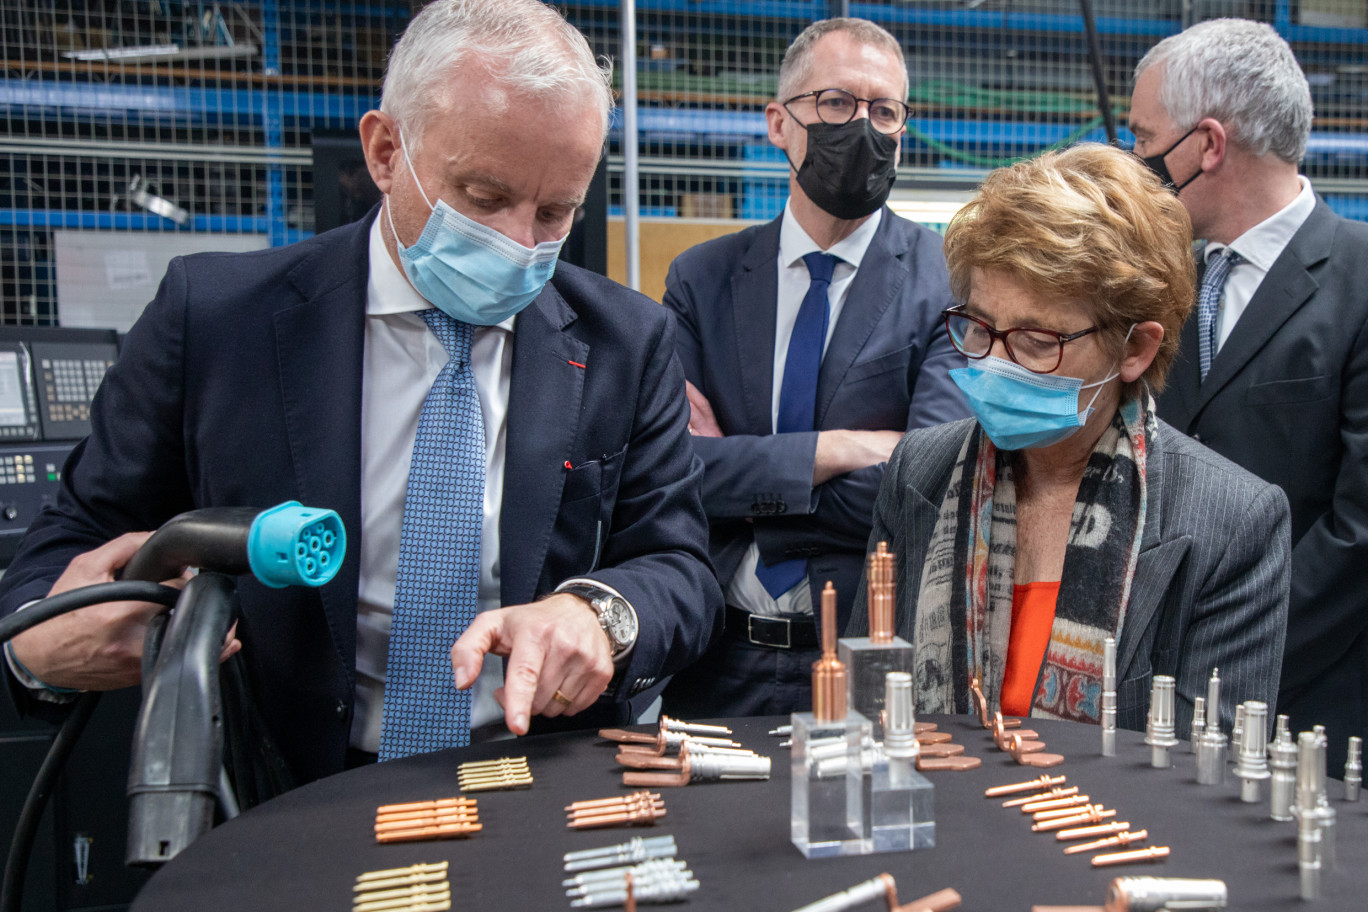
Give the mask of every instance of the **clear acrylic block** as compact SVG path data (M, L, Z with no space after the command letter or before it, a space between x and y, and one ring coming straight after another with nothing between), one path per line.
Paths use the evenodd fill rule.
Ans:
M934 788L931 782L917 771L913 759L886 758L880 763L876 763L872 770L871 798L872 834L875 852L907 851L935 847Z
M812 713L792 714L792 774L791 837L794 844L807 858L868 854L874 851L870 811L872 770L864 761L880 756L873 747L870 722L858 713L850 712L845 718L830 722L816 720Z
M875 740L882 740L882 723L881 718L885 697L885 677L890 672L913 672L913 645L895 635L889 643L874 643L867 637L845 638L838 640L838 657L845 664L850 685L849 695L850 709L858 712L871 722Z

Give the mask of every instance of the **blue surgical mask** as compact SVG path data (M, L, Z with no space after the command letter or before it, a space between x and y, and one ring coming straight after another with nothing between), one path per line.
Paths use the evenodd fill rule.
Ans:
M535 299L552 276L564 238L527 248L495 230L464 216L439 199L434 205L428 198L411 166L405 144L403 154L421 194L432 211L418 240L410 248L403 245L394 229L388 198L385 207L404 272L413 286L428 302L458 321L483 326L496 325L522 311Z
M1104 384L1118 376L1116 372L1099 381L1085 385L1081 379L1051 374L1036 374L1013 362L995 357L987 357L966 367L950 370L948 375L964 393L979 424L998 449L1009 451L1047 447L1066 439L1084 425L1093 411L1092 407ZM1098 387L1086 407L1079 408L1080 391Z

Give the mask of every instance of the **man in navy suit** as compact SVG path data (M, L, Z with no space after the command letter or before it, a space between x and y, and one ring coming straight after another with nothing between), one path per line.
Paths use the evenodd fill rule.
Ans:
M582 36L537 0L438 0L417 15L390 59L381 109L365 115L360 129L369 170L386 200L369 219L290 247L243 255L203 255L176 260L100 390L92 416L93 432L67 463L59 501L35 522L0 589L0 610L115 575L153 528L182 511L217 505L268 506L289 499L338 510L351 537L339 576L319 590L271 590L249 579L239 585L242 621L224 653L239 651L259 681L266 719L298 778L308 780L366 759L385 743L391 620L398 639L410 472L420 421L449 366L473 376L478 402L465 399L477 442L471 459L444 474L484 470L483 520L471 500L478 579L468 595L475 620L441 644L430 674L450 693L470 688L469 725L452 743L498 728L525 734L535 715L574 726L627 722L660 679L702 654L720 625L721 596L709 564L699 490L701 466L687 443L688 408L668 315L640 295L554 259L600 159L612 104L609 83ZM7 649L9 687L27 709L49 710L73 689L107 689L136 683L148 605L95 607L36 626ZM474 340L459 365L435 325Z
M1368 226L1336 215L1298 172L1312 126L1310 87L1289 46L1268 24L1223 18L1204 22L1159 43L1138 64L1129 123L1137 138L1135 150L1175 188L1191 216L1199 247L1202 295L1180 338L1179 352L1158 405L1160 417L1255 474L1284 488L1292 511L1291 595L1277 712L1290 715L1293 732L1326 726L1330 773L1340 775L1351 736L1368 736L1368 376L1368 297L1363 288Z
M705 465L704 504L710 522L712 552L728 605L725 636L702 661L676 677L666 692L666 710L684 715L782 714L808 707L817 639L812 610L826 581L834 582L843 626L857 588L884 463L905 430L966 417L967 409L946 371L962 364L945 333L941 312L952 303L939 235L892 214L884 205L895 177L899 143L907 117L907 71L898 42L879 26L856 18L816 22L793 41L781 65L777 100L766 107L769 139L790 161L790 195L784 213L773 222L688 249L671 265L664 302L677 316L677 347L689 385L692 440Z

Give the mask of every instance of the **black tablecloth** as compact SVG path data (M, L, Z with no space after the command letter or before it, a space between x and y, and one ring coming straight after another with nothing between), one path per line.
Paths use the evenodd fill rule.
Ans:
M928 773L935 787L936 847L929 850L807 861L789 841L789 753L765 732L786 719L743 719L732 722L737 741L775 759L770 781L706 784L663 790L668 815L652 827L573 831L566 828L563 807L571 802L626 793L609 744L588 733L543 736L449 751L354 770L288 793L208 833L157 873L133 903L135 912L348 909L355 876L366 871L448 859L454 909L510 910L571 908L561 885L563 853L617 843L636 835L675 835L679 853L702 883L689 905L710 910L792 910L886 871L895 875L903 901L949 886L963 894L965 912L1027 910L1033 904L1100 904L1109 879L1128 874L1225 879L1233 910L1268 910L1300 907L1295 824L1270 821L1266 786L1259 804L1242 804L1234 775L1221 787L1196 785L1194 759L1184 743L1175 749L1173 769L1152 770L1141 733L1118 732L1118 757L1101 758L1097 727L1029 720L1051 749L1067 756L1053 771L1151 836L1148 844L1171 846L1172 856L1158 863L1093 870L1086 854L1067 856L1052 835L1031 833L1029 817L982 796L986 787L1036 778L1042 771L1017 766L967 717L931 718L984 763L977 771ZM455 796L459 762L525 754L536 781L532 789L477 794L483 831L471 839L380 846L372 838L377 805ZM1338 813L1338 868L1324 877L1323 899L1308 909L1362 909L1368 890L1368 802L1346 803L1341 782L1330 782L1330 798Z

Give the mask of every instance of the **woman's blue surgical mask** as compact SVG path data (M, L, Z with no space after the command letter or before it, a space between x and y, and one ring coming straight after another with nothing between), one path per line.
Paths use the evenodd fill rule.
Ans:
M457 212L439 198L434 206L427 196L414 171L401 135L404 158L423 198L432 211L421 234L411 248L403 245L394 229L388 198L384 204L403 270L413 287L430 303L458 321L481 326L496 325L524 310L538 295L553 275L564 238L527 248L504 235Z
M1102 380L1085 385L1081 379L1051 374L1036 374L1011 361L995 357L987 357L968 366L949 371L950 377L964 393L979 424L998 449L1009 451L1047 447L1066 439L1084 425L1093 411L1093 405L1103 385L1120 375L1115 371ZM1080 391L1097 387L1087 406L1079 407Z

